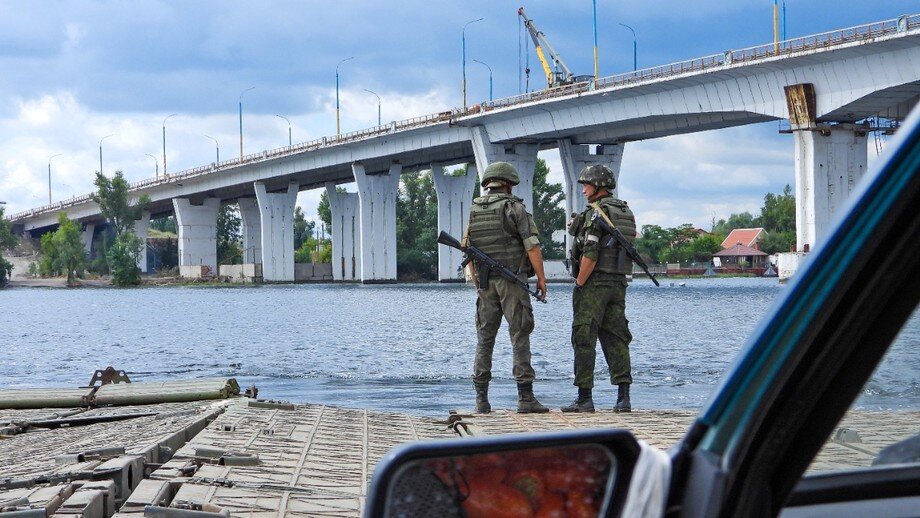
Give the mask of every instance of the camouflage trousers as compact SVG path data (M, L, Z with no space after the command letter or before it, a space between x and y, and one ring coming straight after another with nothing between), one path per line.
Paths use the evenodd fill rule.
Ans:
M494 344L503 317L508 323L513 353L513 374L517 383L532 383L536 375L531 365L530 335L534 328L533 310L528 293L512 283L496 275L490 279L488 288L478 290L476 321L477 333L477 345L474 363L473 382L479 384L488 383L492 377L491 373Z
M573 295L573 319L571 340L574 350L574 361L575 385L581 388L593 388L596 356L596 346L598 338L608 367L611 384L632 383L629 344L632 338L625 315L625 297L627 285L626 280L602 279L595 279L595 273L582 288L575 288Z

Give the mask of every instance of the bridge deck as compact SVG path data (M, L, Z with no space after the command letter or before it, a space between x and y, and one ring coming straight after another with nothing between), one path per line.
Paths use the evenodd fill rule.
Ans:
M17 410L0 412L0 428L8 434L25 430L25 423L75 417L137 417L82 426L47 428L6 436L0 443L0 507L43 509L49 514L81 511L86 516L107 516L120 507L116 516L140 515L148 505L260 516L360 516L375 465L393 446L407 441L595 427L620 427L630 429L637 437L664 449L680 439L695 415L688 411L637 411L625 415L603 410L593 414L565 414L521 415L502 409L487 415L455 412L443 419L315 405L275 404L236 399L211 402L173 403L90 410ZM881 447L916 433L920 412L851 412L811 466L810 471L869 465ZM138 458L147 463L148 479L136 471Z

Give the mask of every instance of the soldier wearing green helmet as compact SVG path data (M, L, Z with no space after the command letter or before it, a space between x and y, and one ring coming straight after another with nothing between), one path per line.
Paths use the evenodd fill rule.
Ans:
M562 412L594 412L592 392L598 338L609 370L611 383L619 388L615 411L620 412L631 412L630 387L632 382L629 344L632 339L625 313L626 276L632 274L632 261L621 247L592 222L597 207L603 212L598 214L620 230L631 242L636 237L636 223L632 212L624 201L614 198L611 192L616 186L612 171L603 165L589 165L581 173L578 180L583 186L583 194L590 204L584 212L573 216L568 232L575 237L571 255L574 276L572 342L574 353L575 384L578 388L578 396L573 403L562 408Z
M547 289L537 229L532 217L526 210L522 199L511 195L511 187L521 182L517 172L510 163L496 162L489 165L483 173L481 184L486 194L474 199L464 240L466 244L475 246L513 271L525 282L532 274L537 276L537 290L544 301ZM473 381L476 394L476 411L484 414L491 411L488 395L495 339L503 317L508 323L513 351L513 372L518 388L518 413L540 413L549 411L533 395L534 370L531 364L530 335L534 327L533 311L528 292L502 277L497 275L488 277L488 287L481 287L477 281L477 311L476 315L477 345L474 363ZM489 273L474 261L469 266L474 279Z

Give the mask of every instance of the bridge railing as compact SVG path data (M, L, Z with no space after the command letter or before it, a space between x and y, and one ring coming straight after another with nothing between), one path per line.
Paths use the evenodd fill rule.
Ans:
M427 126L498 109L580 94L594 90L610 89L737 64L746 64L770 58L860 41L909 30L920 26L920 13L894 19L843 29L745 48L609 76L594 81L580 82L518 95L433 114L423 115L378 126L265 151L189 169L172 174L164 174L158 178L141 180L130 184L130 190L137 190L190 177L270 159L366 139L384 134ZM5 218L11 221L91 200L91 195L83 195L72 199L23 211Z

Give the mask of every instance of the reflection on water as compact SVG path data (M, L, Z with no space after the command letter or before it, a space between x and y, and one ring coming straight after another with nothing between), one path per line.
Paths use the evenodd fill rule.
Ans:
M440 415L449 410L473 407L473 392L469 380L475 344L474 314L475 292L469 286L451 284L353 285L278 285L242 288L168 287L116 290L9 289L0 292L0 345L5 353L0 366L0 387L73 386L87 383L95 369L111 365L126 370L135 382L213 376L236 377L242 386L256 385L264 397L296 401ZM773 279L736 278L665 281L660 289L640 280L628 288L627 313L634 338L631 348L635 383L632 392L634 408L700 408L764 312L784 288ZM558 407L573 399L571 338L571 285L550 284L550 303L534 305L537 326L532 336L533 363L538 377L533 390L543 403ZM891 374L876 376L863 403L874 408L920 407L916 351L908 357L887 360L894 368ZM491 397L494 408L516 407L509 340L504 325L496 346ZM613 407L615 394L599 354L594 402L602 408ZM910 331L916 344L920 326L914 317Z

